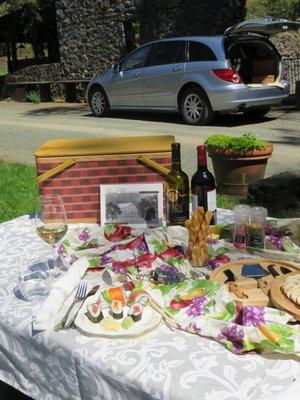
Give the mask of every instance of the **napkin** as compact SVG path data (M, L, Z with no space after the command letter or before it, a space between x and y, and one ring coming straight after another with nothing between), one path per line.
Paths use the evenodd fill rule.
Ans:
M87 257L82 257L74 263L67 273L57 280L52 287L47 297L37 312L33 317L33 329L37 331L46 330L53 327L54 318L66 300L78 285L78 284L89 266L89 263Z

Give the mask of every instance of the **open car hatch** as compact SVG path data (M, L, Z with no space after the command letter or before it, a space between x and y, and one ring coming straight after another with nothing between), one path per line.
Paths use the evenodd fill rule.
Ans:
M260 18L241 22L226 29L224 35L227 36L231 35L248 34L256 34L261 35L266 37L282 32L290 30L295 30L300 29L300 23L296 22L290 21L284 19L270 18Z

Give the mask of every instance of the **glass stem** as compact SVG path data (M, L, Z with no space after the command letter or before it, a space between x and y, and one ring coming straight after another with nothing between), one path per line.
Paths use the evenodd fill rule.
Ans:
M56 256L55 246L51 246L52 248L53 265L53 269L55 272L58 268Z

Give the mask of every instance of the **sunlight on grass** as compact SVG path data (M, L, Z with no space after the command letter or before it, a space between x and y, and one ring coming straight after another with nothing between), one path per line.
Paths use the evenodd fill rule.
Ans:
M0 76L8 75L6 74L8 73L7 69L4 68L0 68Z
M31 212L36 210L37 206L37 202L38 190L35 179L36 174L35 167L14 163L10 164L2 161L0 161L0 222L6 221Z
M233 209L235 205L239 204L241 203L241 199L237 197L235 197L224 195L219 194L217 197L217 207L225 209Z

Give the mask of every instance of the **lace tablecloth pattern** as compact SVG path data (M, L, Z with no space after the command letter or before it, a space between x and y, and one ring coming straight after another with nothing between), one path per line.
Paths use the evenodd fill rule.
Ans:
M201 398L205 400L231 400L285 399L288 394L289 400L297 399L297 389L300 376L299 360L295 357L276 354L266 356L254 354L238 355L231 353L221 344L212 340L179 331L173 332L161 324L158 329L138 338L128 339L114 339L94 338L82 335L76 330L56 332L49 330L33 336L31 326L32 316L40 306L41 302L26 302L19 298L17 288L17 273L25 262L33 257L38 259L51 257L51 250L37 235L34 228L34 220L24 216L0 225L0 379L36 399L51 400L92 400L96 399L115 400L120 399L133 400L137 399L178 400L184 399L195 400Z

